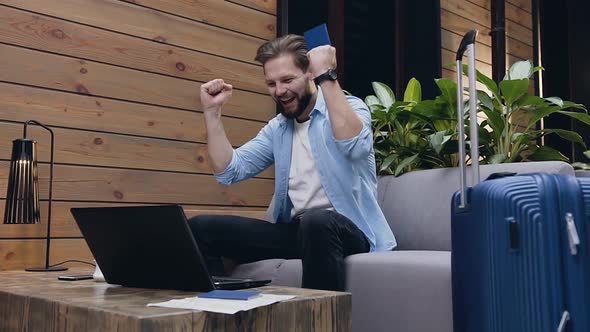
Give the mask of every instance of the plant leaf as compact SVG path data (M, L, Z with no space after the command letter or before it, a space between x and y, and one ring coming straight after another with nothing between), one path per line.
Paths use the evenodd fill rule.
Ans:
M408 157L401 161L399 165L397 167L394 173L395 176L398 176L404 169L406 167L412 164L418 158L419 154L417 153L412 156Z
M508 106L512 105L515 101L522 97L528 91L529 81L528 79L521 79L517 80L503 80L500 84L500 88L506 104Z
M420 82L416 79L412 77L409 81L404 94L404 99L402 99L406 102L410 102L412 101L416 102L420 102L422 99L421 86Z
M588 125L590 125L590 116L586 113L577 112L563 111L559 111L559 113L564 114L571 117L576 119Z
M584 146L585 148L585 144L583 138L577 133L572 131L561 129L542 129L541 132L546 133L554 133L561 137L562 138L572 142L578 143Z
M376 96L372 95L370 95L365 98L365 104L367 104L369 106L375 105L379 105L382 106L379 100Z
M491 164L496 164L503 163L507 158L507 156L503 154L495 154L488 158L488 162Z
M445 130L444 131L440 131L435 133L428 136L428 141L431 147L435 150L437 154L440 154L443 149L445 144L451 139L452 135L449 135L449 131Z
M387 169L398 156L396 154L392 154L388 156L387 156L383 161L380 168L380 171L383 171Z
M546 107L544 108L536 109L535 112L528 122L528 126L531 126L542 118L543 118L553 113L560 111L560 107L555 105L553 106Z
M387 119L387 111L383 109L373 109L374 106L379 106L377 105L372 105L371 107L373 111L372 114L372 119L379 121L386 121Z
M444 101L449 105L456 108L457 100L457 84L453 81L449 79L436 79L435 82L439 88L442 94L441 96Z
M564 105L564 103L562 99L558 97L548 97L544 99L558 106L563 107Z
M440 117L439 110L440 108L438 104L433 100L424 100L419 102L412 108L412 112L414 112L430 118L436 118Z
M476 70L476 77L477 81L485 85L493 94L497 96L499 93L498 89L498 85L489 77L480 72L480 71ZM463 73L468 76L468 67L465 63L463 66Z
M395 102L395 96L393 92L386 84L379 82L373 82L372 85L374 91L381 104L385 107L388 108Z
M590 150L583 152L584 156L588 159L590 160Z
M545 68L541 66L535 66L533 69L533 74L539 71L545 70Z
M590 170L590 164L578 162L574 162L576 163L572 163L572 166L577 170Z
M554 149L547 146L542 146L537 149L534 153L529 156L528 155L528 159L535 161L560 161L569 162L569 159L558 151Z
M576 109L585 110L586 112L586 108L585 105L581 104L579 104L569 101L564 101L564 105L563 107L564 109L568 108L572 108Z
M522 108L528 109L532 108L532 106L538 107L539 106L546 106L546 104L545 99L537 96L526 94L528 95L525 95L517 101L518 106Z
M505 119L502 115L497 112L493 110L488 110L484 109L484 113L486 114L489 125L492 127L493 131L499 133L503 132L503 131L505 127Z
M510 68L508 75L508 80L515 80L526 79L528 80L533 73L533 64L529 59L524 61L518 61L513 64Z
M490 110L493 110L494 108L492 99L486 92L481 90L477 90L478 99L482 105L486 108Z

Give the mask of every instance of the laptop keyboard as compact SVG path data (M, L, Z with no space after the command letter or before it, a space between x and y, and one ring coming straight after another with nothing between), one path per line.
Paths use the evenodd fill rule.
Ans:
M214 283L233 282L242 282L248 279L233 278L225 277L221 277L213 276L212 279Z

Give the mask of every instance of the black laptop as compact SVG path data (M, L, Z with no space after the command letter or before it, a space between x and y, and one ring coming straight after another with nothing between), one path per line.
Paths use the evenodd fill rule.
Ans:
M189 227L182 207L178 205L159 205L151 206L72 208L71 211L85 239L105 278L106 282L131 287L162 289L169 289L206 292L216 289L236 289L257 287L270 283L270 280L260 280L211 277Z

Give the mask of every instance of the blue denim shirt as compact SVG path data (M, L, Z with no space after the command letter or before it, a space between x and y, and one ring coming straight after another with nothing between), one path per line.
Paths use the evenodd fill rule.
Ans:
M370 110L359 98L347 96L348 101L362 120L364 126L358 136L340 141L334 138L329 116L321 90L318 88L318 94L314 108L310 114L309 141L321 182L326 194L336 211L353 221L365 235L370 243L371 251L384 251L393 249L396 245L396 240L377 202L377 183ZM294 121L279 114L263 127L256 137L234 150L231 161L225 170L215 175L218 182L225 185L247 179L258 174L275 163L275 202L272 217L278 222L290 222L292 204L288 195L288 183L291 160L291 153Z

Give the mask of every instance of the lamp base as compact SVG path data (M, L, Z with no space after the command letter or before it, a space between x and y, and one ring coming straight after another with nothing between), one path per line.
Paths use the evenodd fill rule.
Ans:
M25 271L30 272L50 272L65 271L69 269L66 267L34 267L32 268L26 268Z

